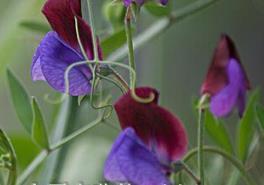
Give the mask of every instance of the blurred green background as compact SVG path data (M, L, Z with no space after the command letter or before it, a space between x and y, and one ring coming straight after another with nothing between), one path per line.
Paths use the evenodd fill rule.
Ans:
M168 30L148 43L141 49L136 51L139 85L150 85L160 90L161 96L160 102L179 116L184 122L190 137L190 149L196 145L196 125L192 105L193 98L199 95L199 89L208 67L216 43L221 33L227 33L232 37L236 44L242 60L253 86L262 88L264 84L263 76L264 64L264 0L221 0L214 5L193 15L181 22L174 25ZM24 168L38 151L20 124L16 116L9 97L5 74L5 70L8 65L26 87L29 94L38 97L49 128L51 128L54 121L54 115L57 109L45 102L43 96L53 92L44 82L33 83L30 78L30 68L32 55L43 35L28 30L20 26L21 21L29 20L47 22L40 11L45 0L0 0L0 7L0 106L0 127L9 133L17 150L20 167ZM65 157L65 163L59 166L63 169L57 178L62 181L68 180L75 183L81 180L92 184L101 180L101 174L103 163L113 139L118 132L102 124L73 142ZM102 8L103 0L96 0L96 20L97 30L102 31L110 28L102 15ZM143 10L142 14L138 20L138 33L149 26L156 19ZM87 107L82 107L79 119L73 123L74 127L78 128L92 119L92 115L87 115ZM259 184L264 184L264 173L263 162L251 168ZM173 0L174 8L180 8L195 1L191 0ZM217 164L215 168L225 164L221 158L212 158ZM228 121L232 136L237 122ZM216 171L215 176L224 178L226 174Z

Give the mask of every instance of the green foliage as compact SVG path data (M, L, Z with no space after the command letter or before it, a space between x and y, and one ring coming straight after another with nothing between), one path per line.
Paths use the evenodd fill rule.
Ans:
M32 137L35 142L40 146L43 148L48 148L49 146L49 144L47 132L44 121L41 111L37 102L35 98L33 96L32 100L32 104L31 102L33 113L32 131Z
M124 45L126 42L126 33L124 28L117 31L110 36L105 39L101 42L101 46L103 51L104 56L106 57L117 49Z
M263 106L258 104L256 107L256 112L258 120L259 125L262 133L264 134L264 107Z
M15 107L16 112L20 121L26 130L31 136L36 143L42 147L47 148L48 146L48 139L47 134L44 123L42 114L36 101L34 97L31 104L30 99L26 91L22 85L10 70L7 70L7 75L12 99Z
M14 107L17 115L20 121L29 134L30 132L31 134L31 125L33 116L29 97L26 91L19 81L9 69L7 71L7 75L10 91L11 97L13 101Z
M105 1L103 7L103 13L106 19L106 20L110 22L114 29L120 29L118 28L123 27L125 14L126 14L126 10L123 4L124 3L113 3L113 1L109 0L111 1Z
M41 22L33 21L22 21L21 23L20 21L20 26L29 30L32 31L44 34L48 32L48 30L49 32L51 28L46 24Z
M208 134L215 143L227 152L230 153L234 152L233 151L233 149L229 135L225 127L224 128L224 124L215 118L209 110L206 110L205 113L205 124L206 130Z
M155 2L149 2L144 5L144 8L151 14L158 17L165 16L169 15L171 13L172 9L172 1L169 1L168 5L164 6L162 6Z
M255 90L251 95L249 99L249 101L243 116L238 126L237 137L237 151L239 159L243 161L244 163L247 158L250 144L251 144L254 131L254 124L256 115L255 114L255 107L257 102L259 98L259 90Z

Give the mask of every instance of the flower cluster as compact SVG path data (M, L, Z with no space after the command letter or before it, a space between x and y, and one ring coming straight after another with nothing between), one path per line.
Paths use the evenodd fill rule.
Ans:
M108 181L115 182L127 182L136 185L170 185L169 175L174 172L173 164L179 161L187 151L188 141L186 131L180 119L168 110L158 104L159 94L156 89L149 87L139 87L134 90L130 90L120 97L114 105L122 130L122 131L114 143L105 163L104 172L104 176ZM47 0L43 9L43 12L51 26L54 29L45 36L36 50L32 63L31 74L33 81L39 80L46 81L51 87L60 92L65 93L65 73L70 65L86 59L86 57L90 60L94 59L92 32L90 27L82 17L81 6L80 0ZM246 95L246 91L250 88L250 84L244 69L241 63L233 42L227 35L222 35L214 54L213 60L205 80L200 93L210 95L210 109L213 114L218 117L227 116L237 106L241 117L245 109ZM91 93L91 81L93 78L91 70L88 65L79 65L71 70L69 74L69 94L73 96L79 96ZM153 101L146 103L139 102L133 98L132 92L142 98L146 98L151 94L155 95ZM144 0L123 0L124 4L128 7L133 2L141 5L147 1ZM98 45L98 50L100 61L103 58L99 43L95 43ZM166 5L169 0L160 0L161 5ZM79 42L81 42L85 53L83 53ZM76 24L80 33L76 32ZM81 40L78 40L78 34Z

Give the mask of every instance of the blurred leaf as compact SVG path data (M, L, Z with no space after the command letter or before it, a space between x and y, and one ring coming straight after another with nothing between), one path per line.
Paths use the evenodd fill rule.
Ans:
M37 144L44 148L48 148L49 146L49 144L47 132L44 121L41 111L37 102L35 98L33 96L32 101L33 118L32 127L32 137Z
M29 29L27 30L38 32L44 34L45 34L49 31L51 30L50 27L46 24L41 22L31 21L21 21L19 25L24 28Z
M126 9L123 4L124 3L113 3L113 1L111 0L109 0L104 2L102 10L103 12L103 14L107 21L110 22L115 30L120 28L123 27L124 23L124 18L126 13Z
M259 97L259 90L255 90L251 95L249 99L249 101L243 116L239 124L237 136L237 150L239 159L243 161L244 163L247 158L248 154L249 146L252 140L254 128L255 114L255 109L256 103Z
M117 49L124 45L126 42L126 34L125 29L121 29L102 41L101 44L101 45L103 52L104 56L106 57Z
M18 161L18 165L19 169L23 169L28 165L31 163L34 158L38 153L39 152L39 148L33 143L30 137L20 134L11 134L10 136L14 147L15 149Z
M17 161L15 151L11 142L9 138L5 132L0 129L0 142L1 148L5 149L5 151L1 152L0 155L0 166L5 168L9 170L8 182L6 183L9 185L15 185L16 178L16 174L17 166L16 168Z
M259 126L260 124L260 128L262 132L263 134L264 132L264 107L262 105L258 105L256 106L256 110Z
M29 134L30 132L31 134L32 115L32 111L30 103L30 100L27 93L24 88L18 80L14 75L8 68L7 70L7 76L10 90L11 94L11 98L12 98L16 113L20 121Z
M169 5L163 6L155 2L149 2L145 4L144 7L149 13L153 15L158 17L165 16L169 15L171 13L172 9L172 3L170 2L167 4Z
M2 185L6 184L3 182L5 182L3 174L0 172L0 183L1 185L4 184Z
M206 130L209 135L214 142L223 149L229 153L233 153L233 149L229 135L223 123L219 122L212 114L208 109L205 112L205 124Z

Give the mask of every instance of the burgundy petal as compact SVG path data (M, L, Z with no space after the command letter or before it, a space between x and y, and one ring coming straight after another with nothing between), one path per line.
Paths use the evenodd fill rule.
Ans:
M172 160L175 161L179 160L184 154L187 148L187 136L184 128L182 124L179 119L167 110L161 106L157 105L158 97L158 92L154 89L147 87L136 88L137 95L141 97L148 97L151 93L155 93L156 97L154 101L148 104L144 104L136 102L131 96L130 92L121 97L115 104L115 109L122 127L124 129L128 127L132 127L136 132L139 137L151 148L155 149L159 158L165 162L165 163Z
M92 35L90 26L82 19L81 10L81 4L80 0L47 0L42 10L49 22L52 27L65 42L75 49L80 52L79 46L76 34L75 23L74 17L76 16L78 20L79 32L79 34L81 38L82 43L84 47L89 59L93 59L93 50ZM99 50L99 54L101 59L102 59L102 54L100 48Z
M234 44L230 37L224 34L223 34L220 39L218 43L218 45L214 53L213 59L208 71L206 78L202 86L201 90L202 94L209 93L210 95L214 95L220 91L222 89L228 84L228 78L226 70L228 63L231 58L236 59L236 60L239 64L241 67L244 77L244 86L248 89L250 88L250 84L244 69L241 63L237 52Z
M39 47L39 57L38 61L41 67L41 71L45 79L49 84L52 87L56 90L60 92L65 92L65 86L64 82L65 82L64 76L66 70L72 63L82 61L83 59L79 54L68 45L61 40L58 36L56 32L49 32L42 41ZM91 80L91 74L90 70L87 65L82 65L72 69L69 74L69 78L70 86L69 91L70 95L75 96L84 95L89 93L91 89L90 78ZM32 76L35 77L34 71L32 71Z
M108 180L114 182L128 182L134 185L170 185L170 183L161 164L159 162L157 158L141 141L135 133L132 128L127 128L121 133L115 142L109 155L105 163L104 172L104 177Z

